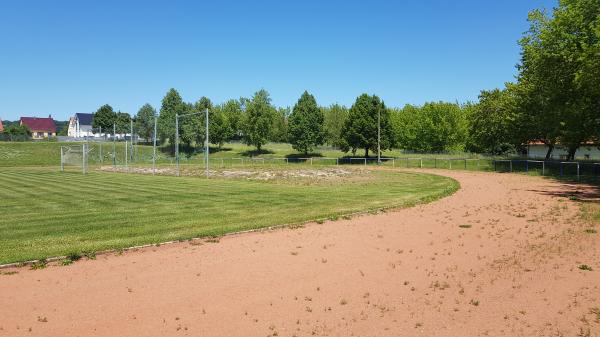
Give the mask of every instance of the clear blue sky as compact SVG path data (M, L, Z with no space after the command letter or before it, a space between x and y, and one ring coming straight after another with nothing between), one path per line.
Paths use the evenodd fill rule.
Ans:
M194 1L0 1L0 119L14 120L21 116L51 116L63 121L76 112L92 112L106 102L118 110L134 113L147 101L158 109L162 98L169 88L175 87L187 102L206 96L218 103L230 98L247 97L260 88L268 89L276 106L292 106L305 88L314 94L319 104L326 105L336 102L351 106L356 96L364 92L378 94L390 106L402 106L407 103L418 104L433 100L464 101L476 99L480 90L498 87L513 79L519 56L518 39L527 28L527 12L534 8L553 8L557 0L455 1L314 1L213 1L202 3Z

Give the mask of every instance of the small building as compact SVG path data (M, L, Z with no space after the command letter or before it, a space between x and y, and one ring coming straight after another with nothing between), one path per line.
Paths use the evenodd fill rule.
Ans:
M42 139L56 136L56 125L54 121L51 116L47 118L31 117L20 117L20 125L25 125L31 130L32 134L32 139Z
M577 160L600 159L600 144L596 144L592 142L588 142L578 148L575 154L575 159ZM548 146L541 142L532 142L527 145L527 154L529 158L540 159L544 159L548 150ZM566 159L568 155L568 149L560 144L557 144L551 153L550 158L562 160Z
M92 128L93 114L89 113L77 113L72 117L70 117L67 135L70 137L79 138L92 137L96 136L95 135Z
M0 133L4 132L4 128L3 126L2 119L0 119Z

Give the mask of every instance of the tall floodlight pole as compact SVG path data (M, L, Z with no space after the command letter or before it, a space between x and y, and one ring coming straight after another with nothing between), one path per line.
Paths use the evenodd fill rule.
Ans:
M179 118L178 114L176 114L175 133L175 150L176 170L176 176L179 176L179 131L178 118Z
M155 164L156 166L156 142L157 124L157 118L155 115L154 121L154 125L153 144L153 176L155 173L156 169Z
M113 167L116 167L116 123L113 123Z
M103 161L102 150L102 128L103 127L99 126L99 130L100 136L101 137L99 149L100 163L104 162Z
M130 132L131 140L130 138L131 146L130 157L130 161L133 162L133 157L134 153L133 152L134 148L133 143L133 119L130 118Z
M378 141L377 158L377 163L379 164L381 163L380 152L380 109L378 109L378 132L377 136L378 138L377 143Z
M206 178L210 177L209 176L209 161L208 163L209 157L209 112L208 108L206 108L205 113L206 118L205 121L206 126L205 141L205 170Z

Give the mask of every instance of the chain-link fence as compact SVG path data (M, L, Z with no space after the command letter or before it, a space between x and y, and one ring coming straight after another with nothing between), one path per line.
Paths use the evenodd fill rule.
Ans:
M600 162L586 161L566 161L544 160L512 159L497 159L493 161L493 170L499 172L519 172L547 176L572 177L579 179L582 177L592 177L596 178L600 177Z

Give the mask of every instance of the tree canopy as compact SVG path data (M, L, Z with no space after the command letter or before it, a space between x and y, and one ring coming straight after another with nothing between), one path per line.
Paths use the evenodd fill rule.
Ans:
M116 123L117 115L109 104L105 104L100 107L95 113L93 118L92 125L93 128L97 129L101 128L105 132L112 133L114 123Z
M324 117L322 110L318 106L314 96L305 91L294 106L291 114L289 118L289 141L294 149L306 154L314 150L318 146L324 144L325 134L323 129Z
M175 89L171 88L166 94L162 100L161 108L158 119L158 127L161 141L164 142L174 143L175 135L175 118L176 114L181 114L188 109L179 94Z
M154 129L154 119L156 115L156 111L150 104L146 103L139 110L135 118L135 128L137 134L147 142L153 139Z
M368 157L369 150L376 152L378 143L378 117L380 117L380 124L381 128L380 135L380 146L381 150L391 149L394 144L394 138L393 131L390 119L390 114L384 103L378 96L374 95L362 94L356 100L350 109L348 118L345 123L342 133L345 142L343 150L347 152L350 150L355 153L357 149L365 149L365 157Z
M267 143L271 136L274 117L276 112L275 108L271 104L271 99L268 92L263 89L261 89L253 95L252 99L246 102L246 117L244 131L244 140L246 144L254 146L260 151L263 145Z
M525 137L528 141L539 140L551 146L558 142L568 148L568 159L573 159L575 152L580 145L588 141L598 139L600 134L600 75L600 3L596 0L560 0L551 17L541 10L534 10L529 15L530 28L520 41L522 55L519 67L518 84L520 88L518 102L527 115L522 116L522 123L528 126Z

